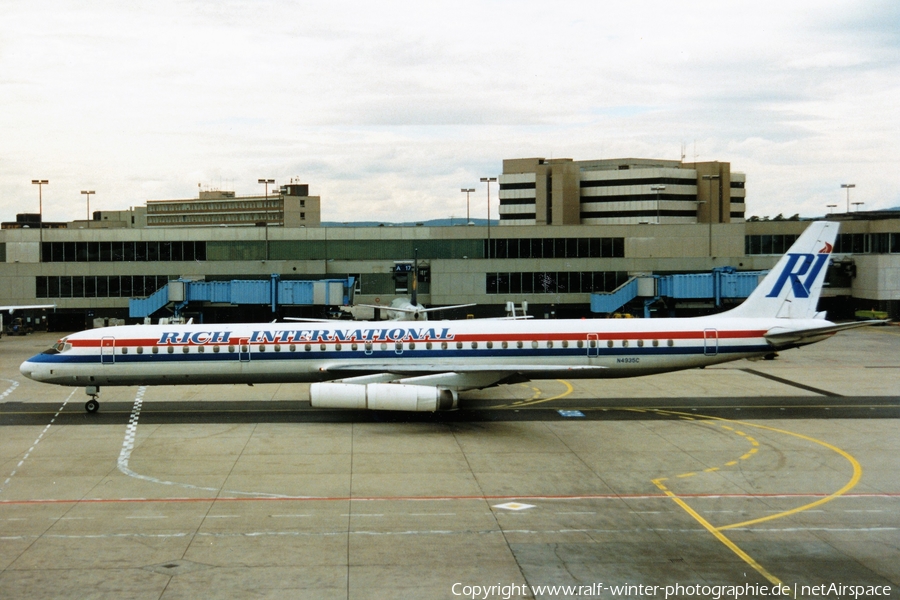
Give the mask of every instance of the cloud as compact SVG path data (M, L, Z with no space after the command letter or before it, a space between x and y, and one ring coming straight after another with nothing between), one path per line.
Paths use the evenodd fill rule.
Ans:
M197 186L230 182L238 193L256 193L259 177L300 178L323 198L323 219L421 219L444 216L465 203L458 190L500 171L503 158L550 156L580 159L641 156L678 159L683 143L690 159L731 161L733 169L747 173L749 214L822 214L831 195L840 200L840 182L855 181L855 193L868 209L897 205L898 83L898 10L895 2L799 2L696 2L684 6L648 0L629 3L564 2L553 9L536 2L373 3L353 2L237 2L75 3L43 1L10 5L0 29L0 219L9 220L35 202L31 178L50 178L45 195L48 220L81 218L80 188L97 189L91 207L116 210L154 199L193 196Z

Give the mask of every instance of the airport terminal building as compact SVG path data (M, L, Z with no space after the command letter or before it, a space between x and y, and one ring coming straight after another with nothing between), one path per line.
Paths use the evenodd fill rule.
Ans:
M227 193L186 200L152 202L129 211L95 213L93 222L80 221L53 228L5 224L0 233L0 304L57 304L49 319L51 327L69 331L92 326L96 319L113 318L134 322L171 316L175 299L148 315L135 315L128 301L153 295L177 279L223 287L228 282L270 282L272 291L260 299L249 294L183 301L183 315L208 322L271 320L288 316L320 317L333 314L338 303L386 304L410 291L413 256L419 257L418 300L428 306L476 303L475 307L438 313L436 318L503 315L508 302L528 302L533 317L603 317L615 312L665 316L698 314L727 308L741 299L704 288L705 282L676 293L664 291L663 278L675 274L701 276L769 270L808 223L800 220L749 221L744 218L744 175L732 173L727 163L665 164L661 161L551 161L518 159L505 162L501 182L501 226L324 227L320 221L320 198L308 195L308 186L285 186L269 197L238 197ZM893 211L831 215L843 223L822 304L834 318L849 318L857 309L878 309L900 317L900 217ZM280 292L292 283L346 281L344 294L319 295L303 301ZM617 308L598 311L595 302L622 290L632 281L642 284ZM152 216L172 217L153 222Z

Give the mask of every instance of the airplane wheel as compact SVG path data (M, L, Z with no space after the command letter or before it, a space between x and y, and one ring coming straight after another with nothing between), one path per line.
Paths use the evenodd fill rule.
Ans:
M85 410L89 413L94 413L98 411L99 407L99 402L95 399L89 399L85 404Z

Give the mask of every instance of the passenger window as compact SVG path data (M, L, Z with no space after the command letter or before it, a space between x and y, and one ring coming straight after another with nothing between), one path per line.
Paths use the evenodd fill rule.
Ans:
M170 346L168 346L167 349L167 353L172 354L174 353L174 347Z
M667 345L670 347L674 346L674 341L672 339L668 339L670 340L667 340Z
M158 354L159 350L160 349L156 346L155 346L153 347L152 348L152 354Z
M340 351L342 348L342 344L338 343L336 343L334 348L335 348L336 351Z
M612 348L614 345L614 344L613 340L608 340L607 342L607 346L608 348Z
M629 343L628 340L622 340L622 347L628 347Z
M524 345L522 341L517 341L516 346L516 347L520 349L523 348Z
M554 341L547 341L546 343L546 347L549 348L553 348L554 343L552 342Z
M508 347L508 342L504 341L503 341L501 345L503 349L507 349Z
M311 346L310 344L306 344L304 347L304 351L308 352L311 351Z
M235 346L233 345L229 345L228 348L228 352L230 353L234 353L235 351Z
M121 350L121 354L126 355L124 354L128 354L128 348L126 347L122 347Z
M639 347L643 347L644 345L644 344L643 340L638 340L637 342L637 346Z
M274 351L276 352L280 352L281 350L281 345L279 344L275 344L274 347Z
M220 351L220 346L216 345L217 346L213 346L213 353L219 353Z
M143 354L143 348L142 346L138 346L136 349L137 354Z
M190 346L186 346L188 345L182 347L182 351L185 355L186 354L190 352Z
M532 341L531 345L533 349L538 349L539 345L540 344L536 341Z
M493 347L493 343L490 341L489 340L486 344L487 349L492 349Z
M201 345L197 347L197 352L202 353L206 352L205 351L205 346Z

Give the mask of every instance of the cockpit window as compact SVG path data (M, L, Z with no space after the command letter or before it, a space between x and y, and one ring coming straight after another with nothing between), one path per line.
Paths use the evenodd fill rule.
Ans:
M61 339L55 344L50 348L44 351L43 354L50 354L50 355L62 353L67 351L71 349L72 344L67 342L66 338Z

